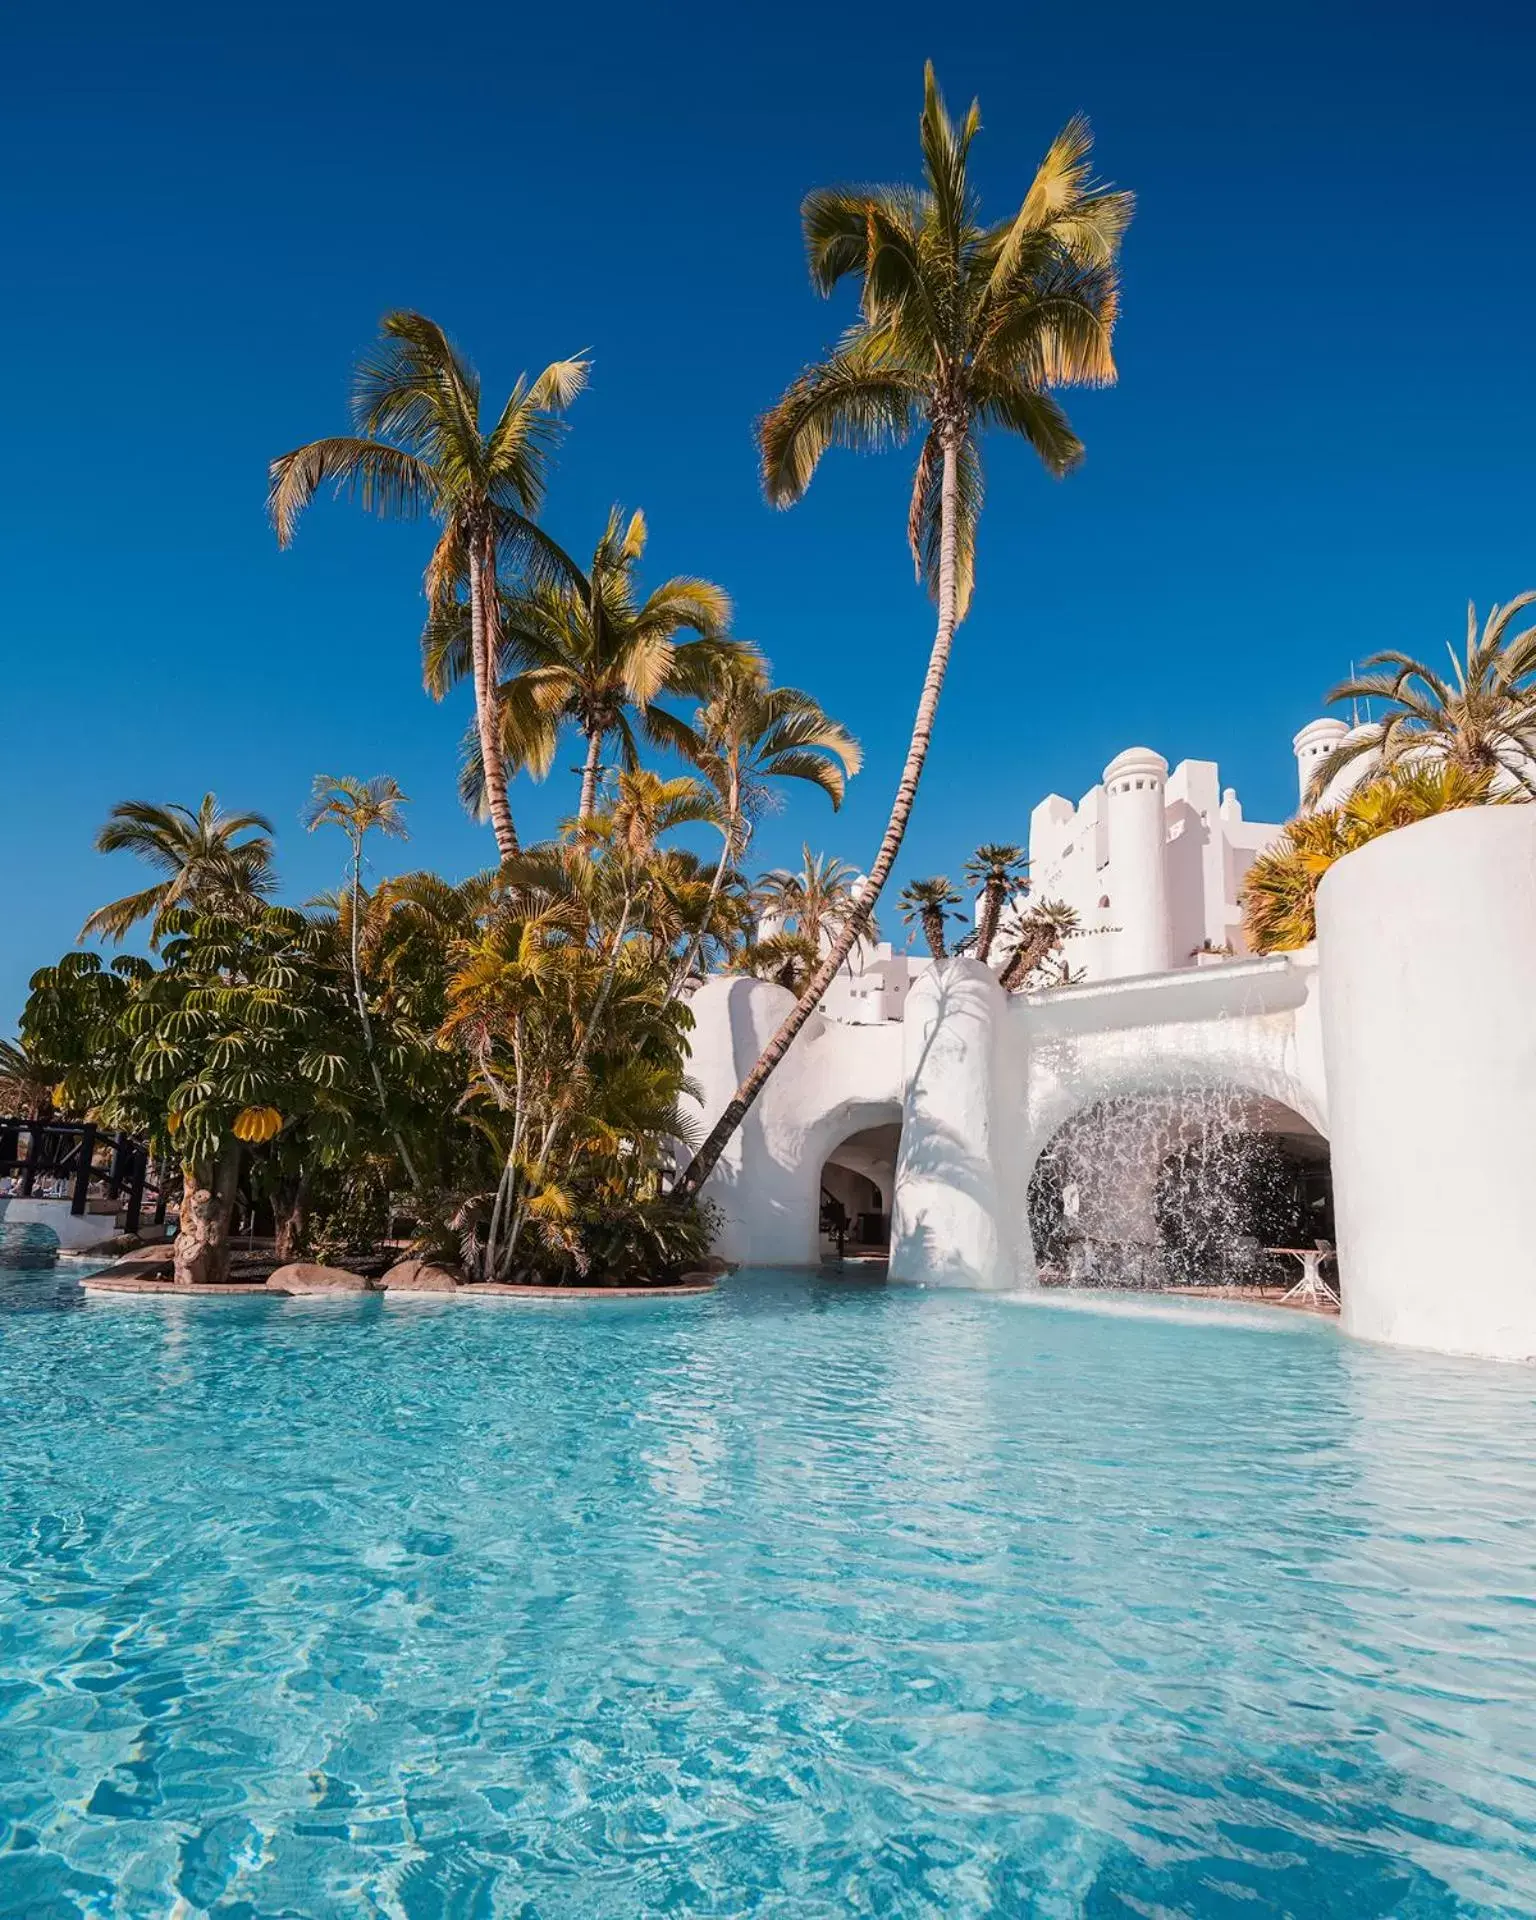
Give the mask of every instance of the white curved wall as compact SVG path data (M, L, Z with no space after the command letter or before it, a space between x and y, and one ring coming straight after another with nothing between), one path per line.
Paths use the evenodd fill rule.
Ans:
M921 976L908 998L904 1022L906 1089L893 1209L889 1273L891 1280L988 1288L1013 1285L1012 1247L1004 1243L996 1170L994 1107L999 1081L998 1043L1008 1001L992 970L974 959L950 959Z
M903 1080L901 1023L873 1026L842 1024L813 1015L748 1115L705 1186L704 1194L724 1215L716 1249L725 1259L769 1265L811 1265L820 1258L819 1217L820 1170L830 1151L848 1135L900 1119ZM694 1106L700 1133L707 1131L795 1002L793 994L771 982L717 976L704 984L690 1002L695 1021L690 1072L702 1097Z
M1532 1014L1532 969L1536 948L1536 805L1463 810L1390 833L1337 863L1322 883L1319 900L1324 1052L1328 1079L1344 1325L1352 1333L1399 1344L1504 1358L1536 1358L1536 1213L1531 1202L1531 1147L1536 1138L1536 1020Z
M1039 1156L1063 1125L1098 1102L1121 1096L1226 1086L1278 1100L1326 1136L1328 1116L1322 1061L1317 968L1310 953L1048 991L1015 1000L1008 1009L1010 1072L1003 1110L1003 1132L1011 1149L999 1181L1007 1209L1006 1233L1017 1245L1016 1266L1022 1283L1034 1281L1035 1261L1027 1214L1028 1183Z

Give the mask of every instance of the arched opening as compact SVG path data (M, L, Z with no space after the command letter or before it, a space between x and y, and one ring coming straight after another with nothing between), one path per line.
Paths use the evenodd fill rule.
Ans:
M822 1258L886 1259L889 1248L891 1211L901 1128L896 1120L862 1128L844 1138L828 1154L821 1167L819 1182L819 1247Z
M1039 1157L1029 1187L1029 1219L1041 1284L1131 1288L1199 1288L1283 1296L1319 1264L1300 1256L1322 1252L1321 1279L1337 1291L1332 1183L1327 1141L1305 1118L1273 1098L1227 1084L1102 1097L1066 1121ZM1326 1304L1325 1295L1315 1290L1307 1304Z

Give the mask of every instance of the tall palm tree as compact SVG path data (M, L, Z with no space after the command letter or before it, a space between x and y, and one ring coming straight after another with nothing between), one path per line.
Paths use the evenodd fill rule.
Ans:
M983 843L966 864L964 875L970 885L980 890L982 902L974 952L975 957L983 963L989 962L1003 910L1011 896L1019 891L1028 873L1029 861L1023 850L1012 843Z
M325 824L340 827L350 845L349 875L348 945L355 1004L382 1120L390 1127L401 1162L413 1187L420 1189L419 1173L398 1127L393 1126L376 1048L363 977L361 951L365 918L362 872L364 840L371 831L402 840L409 837L402 810L408 799L392 777L383 775L364 780L351 776L315 776L312 798L303 818L310 832Z
M180 907L207 907L221 900L264 898L273 887L271 823L259 813L223 814L212 792L204 795L196 812L182 806L130 801L116 805L94 841L100 852L131 851L165 877L149 887L102 906L87 918L78 938L104 937L119 942L140 920L151 919L151 945L158 946L168 914Z
M673 576L642 598L635 574L648 537L644 515L612 509L587 571L544 580L508 597L501 608L502 663L512 674L500 691L503 752L541 779L550 770L563 726L574 723L585 744L578 813L594 812L605 744L614 740L621 768L632 772L640 763L634 721L647 717L656 698L666 693L707 695L721 660L749 655L749 650L726 637L732 608L727 593L709 581L689 576ZM439 692L469 665L463 624L444 623L428 638L427 683ZM471 795L482 778L483 743L474 742L466 762L465 789Z
M268 508L282 547L291 543L300 513L325 481L359 496L364 509L395 517L431 516L441 531L425 575L430 631L464 595L477 726L485 770L484 798L503 860L518 852L502 754L497 675L500 647L498 616L503 567L537 578L570 577L578 570L536 523L561 414L585 386L589 362L578 358L551 363L531 384L521 375L492 427L482 427L479 377L435 321L402 310L384 316L379 345L358 364L352 396L354 434L317 440L271 462Z
M755 823L772 800L771 782L791 778L819 787L837 810L842 805L847 779L859 770L862 755L855 739L808 694L794 688L773 687L760 659L721 663L713 690L689 720L679 720L659 708L651 710L652 735L687 759L713 790L722 845L711 889L711 906L747 849ZM708 915L679 963L671 989L675 996L691 974L708 922Z
M939 962L948 957L946 934L947 922L959 917L954 911L961 899L945 876L911 882L900 895L904 923L910 926L916 923L921 925L931 956Z
M914 562L937 600L937 627L902 776L860 908L872 909L898 854L922 772L956 627L969 605L982 486L979 435L990 426L1024 437L1052 474L1064 474L1082 459L1083 448L1050 390L1074 384L1106 385L1116 377L1110 343L1118 306L1117 252L1133 206L1129 195L1104 189L1091 177L1089 125L1075 116L1052 142L1016 215L992 227L981 224L968 170L969 149L980 124L975 104L958 130L951 121L929 65L920 127L923 187L837 188L813 192L803 205L803 223L813 283L826 294L848 275L860 281L860 317L825 361L806 370L759 425L763 478L770 501L785 507L802 497L824 452L833 444L872 448L922 434L907 529ZM692 1198L841 966L861 927L855 913L717 1122L677 1186L681 1198Z
M1442 761L1471 772L1484 770L1536 797L1536 626L1511 637L1508 631L1515 617L1536 601L1536 591L1526 591L1504 606L1494 605L1479 634L1475 605L1469 603L1464 657L1450 650L1450 678L1400 650L1378 651L1364 662L1365 670L1328 694L1329 703L1380 702L1386 709L1383 719L1355 730L1317 765L1307 792L1315 804L1339 773L1363 760L1383 771L1405 762Z

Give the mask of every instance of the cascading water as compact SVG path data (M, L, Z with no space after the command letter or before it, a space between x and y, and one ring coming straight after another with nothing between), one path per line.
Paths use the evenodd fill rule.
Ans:
M1229 1086L1187 1086L1160 1093L1108 1097L1074 1118L1054 1137L1035 1168L1029 1194L1030 1222L1041 1279L1047 1284L1122 1287L1263 1284L1282 1277L1264 1251L1266 1247L1310 1247L1333 1232L1323 1144L1290 1116L1292 1131L1277 1131L1276 1111L1252 1094Z

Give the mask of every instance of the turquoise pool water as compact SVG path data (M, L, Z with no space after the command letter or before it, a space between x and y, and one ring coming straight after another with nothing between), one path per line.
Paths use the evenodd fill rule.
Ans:
M0 1279L0 1913L9 1916L520 1916L763 1915L1462 1915L1536 1910L1536 1378L1523 1370L1431 1361L1347 1344L1332 1327L1272 1314L1141 1316L759 1274L700 1301L587 1304L86 1300L67 1276L31 1271Z

